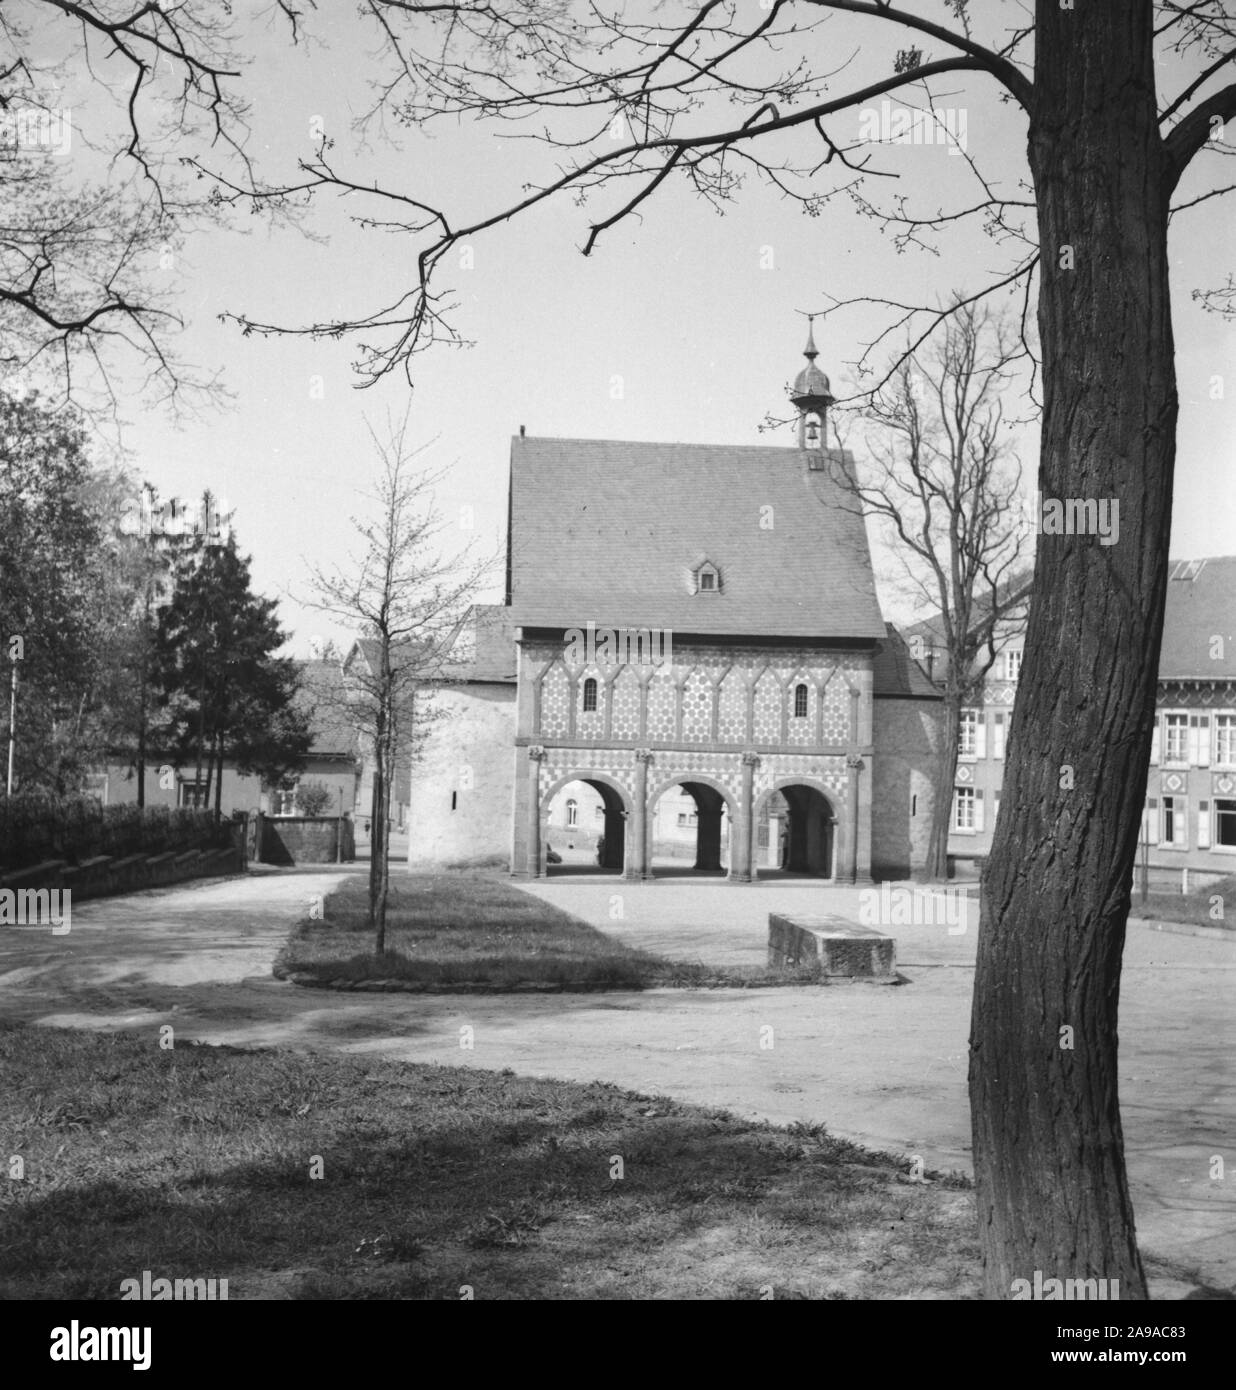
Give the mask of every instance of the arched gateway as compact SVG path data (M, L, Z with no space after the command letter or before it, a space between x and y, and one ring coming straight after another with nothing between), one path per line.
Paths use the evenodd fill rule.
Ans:
M668 873L724 875L737 884L782 869L781 828L786 829L785 870L847 882L879 873L904 876L925 860L940 695L879 611L864 524L843 484L856 465L848 451L827 447L831 391L809 329L804 364L789 394L800 424L794 445L771 447L518 437L511 440L505 602L475 606L433 698L454 716L432 727L413 773L410 860L466 864L508 854L513 875L543 876L552 840L563 871L589 869L586 851L604 840L604 866L630 880ZM718 389L712 380L681 384L702 394Z

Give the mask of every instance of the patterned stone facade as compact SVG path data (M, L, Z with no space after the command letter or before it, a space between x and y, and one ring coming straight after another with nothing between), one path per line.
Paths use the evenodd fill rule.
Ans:
M544 872L543 827L553 795L570 780L586 780L608 790L609 840L616 830L623 840L622 867L627 878L649 877L648 824L657 799L670 787L686 782L711 788L725 802L732 831L730 878L748 882L753 876L755 826L772 791L799 785L822 797L833 832L831 877L852 881L870 876L870 766L872 750L872 655L865 647L761 646L757 642L675 641L672 665L569 665L562 635L524 632L520 641L515 826L512 870L532 878Z

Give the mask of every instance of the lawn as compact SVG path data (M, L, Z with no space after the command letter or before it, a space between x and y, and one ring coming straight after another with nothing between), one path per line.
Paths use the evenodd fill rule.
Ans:
M511 886L495 874L447 872L392 880L387 926L387 952L381 959L374 955L372 930L366 922L367 879L348 877L325 900L322 917L299 922L275 964L275 974L302 983L386 980L405 988L446 992L470 988L495 990L542 989L582 990L663 987L737 987L823 983L817 967L786 970L757 967L727 967L669 960L622 944L584 922Z
M930 1174L914 1182L905 1162L831 1138L818 1125L781 1128L600 1084L578 1084L473 1070L180 1044L162 1052L155 1035L77 1033L39 1028L0 1027L0 1129L5 1154L22 1157L25 1177L0 1184L0 1299L116 1299L125 1278L227 1279L229 1299L461 1299L543 1299L974 1298L979 1285L973 1202L966 1180Z
M1236 876L1229 876L1188 894L1150 893L1143 904L1139 890L1135 888L1132 901L1131 915L1148 919L1186 923L1217 928L1236 929ZM1222 900L1222 917L1215 918L1214 911L1216 897Z

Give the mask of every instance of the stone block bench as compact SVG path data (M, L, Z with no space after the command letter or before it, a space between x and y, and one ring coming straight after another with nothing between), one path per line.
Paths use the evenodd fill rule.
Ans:
M768 963L770 967L794 967L819 963L826 978L854 978L890 982L896 979L895 938L835 915L801 915L769 914Z

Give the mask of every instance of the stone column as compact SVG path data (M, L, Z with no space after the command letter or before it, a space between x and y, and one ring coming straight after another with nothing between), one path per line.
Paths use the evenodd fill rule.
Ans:
M528 878L542 877L542 861L539 806L540 802L539 783L541 764L545 754L544 747L531 744L528 748L528 786L527 853L526 865Z
M847 755L846 839L844 861L840 877L842 882L854 884L857 880L857 864L859 829L859 776L863 766L862 758L855 752Z
M732 875L735 882L749 883L753 880L752 867L752 844L754 836L753 795L754 772L760 761L759 755L752 751L742 753L742 779L735 833L734 859Z
M712 871L721 869L721 815L723 802L720 795L709 789L695 791L697 815L697 852L694 866L696 870Z
M649 878L651 874L648 856L647 810L648 768L654 756L650 750L640 749L635 751L635 783L634 802L629 824L631 841L628 851L625 878L637 881Z

